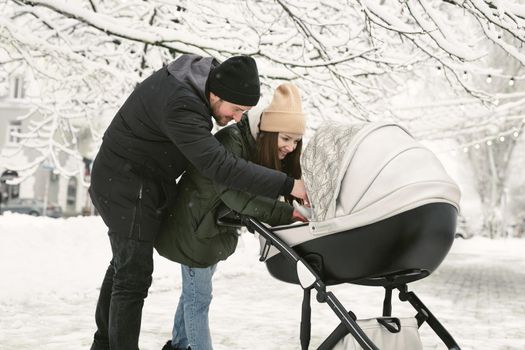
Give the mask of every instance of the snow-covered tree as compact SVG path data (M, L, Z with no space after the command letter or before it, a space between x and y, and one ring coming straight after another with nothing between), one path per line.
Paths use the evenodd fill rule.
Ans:
M507 190L509 185L508 181L513 172L520 172L519 159L513 156L516 144L523 132L524 124L523 83L516 88L516 81L512 78L525 74L524 65L490 42L486 42L487 54L483 59L487 66L503 68L508 76L477 75L465 72L462 79L470 84L481 87L493 98L493 104L484 104L478 99L455 96L442 85L431 87L435 82L421 82L419 95L414 95L421 100L429 100L406 106L402 106L399 112L406 117L411 116L411 123L427 124L431 122L436 126L419 134L420 138L436 140L447 138L456 140L456 147L448 150L459 157L463 157L472 169L473 181L481 201L482 217L484 232L492 237L504 235L509 209L507 205L515 194ZM450 128L446 131L439 125L446 125Z
M77 134L87 127L96 141L105 127L100 116L112 115L133 87L151 72L183 53L205 54L222 60L232 55L247 54L257 58L266 94L281 80L292 80L301 87L312 129L322 119L391 120L403 123L422 138L457 138L459 133L474 129L478 132L491 131L492 125L480 123L481 114L467 119L462 114L437 122L429 114L413 118L391 108L389 98L409 88L409 82L420 79L432 84L446 80L451 90L463 97L471 96L475 102L496 111L505 109L505 103L512 94L513 108L523 108L525 95L515 92L524 86L525 76L507 71L505 66L491 64L485 58L488 53L486 42L491 42L521 65L525 64L525 56L522 46L525 40L525 5L523 1L461 0L430 1L420 0L341 0L337 1L311 0L148 0L1 0L0 5L0 68L6 74L22 68L33 76L38 90L34 97L35 112L28 114L32 127L23 146L38 149L41 155L37 160L58 160L56 153L78 153ZM465 76L506 80L514 83L513 91L491 91ZM490 122L499 123L499 113Z
M471 132L458 134L457 139L461 142L473 169L475 183L480 197L483 211L483 231L491 237L506 235L509 213L508 205L514 194L509 192L509 179L513 171L521 171L513 156L520 137L525 126L525 105L520 101L521 97L514 92L514 80L506 79L487 77L484 82L487 87L487 91L491 91L496 97L499 93L505 96L501 101L497 101L501 106L494 111L482 113L485 117L481 128L471 130ZM513 76L518 76L525 73L523 65L497 48L495 48L487 59L492 66L501 65Z

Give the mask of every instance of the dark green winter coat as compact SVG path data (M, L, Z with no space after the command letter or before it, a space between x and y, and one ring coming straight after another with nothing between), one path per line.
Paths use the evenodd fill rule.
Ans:
M155 246L159 254L173 261L193 267L207 267L227 258L235 251L238 235L236 228L220 227L216 224L216 211L221 203L240 213L252 216L272 226L290 223L293 210L292 206L284 202L244 192L229 189L200 175L194 167L190 166L180 180L175 205L170 214L163 222ZM228 126L215 134L216 138L222 143L227 150L245 159L249 159L255 151L255 141L250 131L250 126L246 115L239 123Z

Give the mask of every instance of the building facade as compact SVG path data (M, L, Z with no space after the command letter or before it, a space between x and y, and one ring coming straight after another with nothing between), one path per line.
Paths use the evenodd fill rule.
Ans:
M87 190L91 161L88 157L83 159L84 168L75 176L64 176L48 159L41 160L41 154L31 147L24 147L24 142L28 141L31 120L38 119L38 113L35 107L26 96L26 80L23 75L19 74L8 77L3 80L4 87L0 91L0 191L3 204L17 198L32 198L41 200L45 205L51 204L60 206L65 216L70 216L92 213L92 205ZM59 162L69 168L79 168L78 160L61 153ZM90 142L86 137L79 142ZM32 114L31 118L27 118L27 114Z

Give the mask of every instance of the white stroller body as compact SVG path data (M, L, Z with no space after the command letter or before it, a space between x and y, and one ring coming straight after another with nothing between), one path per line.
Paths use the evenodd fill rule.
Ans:
M460 191L457 185L449 176L438 159L430 150L419 143L403 128L394 124L378 123L351 125L332 124L321 126L306 148L301 159L303 175L313 207L312 215L308 226L273 228L279 230L279 237L291 246L336 233L372 224L418 207L432 203L447 203L459 210ZM268 254L269 258L278 252L273 248Z

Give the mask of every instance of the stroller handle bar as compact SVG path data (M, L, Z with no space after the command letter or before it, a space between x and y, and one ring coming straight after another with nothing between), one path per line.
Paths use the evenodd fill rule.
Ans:
M357 324L350 316L343 306L332 292L326 292L326 286L317 273L291 248L272 232L263 224L255 218L248 216L240 215L240 219L243 225L251 232L257 231L262 236L266 239L267 243L273 245L286 257L295 263L297 268L297 273L300 280L301 286L305 289L315 288L317 292L317 300L321 303L326 302L332 309L360 345L365 350L379 350Z

